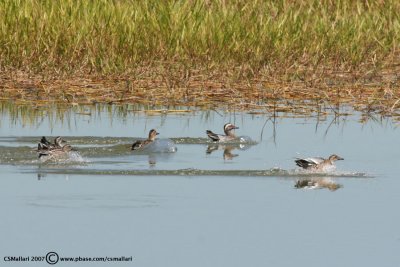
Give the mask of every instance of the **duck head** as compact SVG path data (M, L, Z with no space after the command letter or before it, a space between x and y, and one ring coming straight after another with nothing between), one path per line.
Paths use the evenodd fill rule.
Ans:
M157 135L159 135L159 133L154 129L153 129L149 131L149 134L148 139L153 141L155 140Z
M331 154L333 155L329 156L329 158L328 158L331 162L339 160L343 160L345 159L335 154Z
M226 135L232 135L231 131L237 129L238 129L240 128L230 123L228 123L224 125L224 131Z

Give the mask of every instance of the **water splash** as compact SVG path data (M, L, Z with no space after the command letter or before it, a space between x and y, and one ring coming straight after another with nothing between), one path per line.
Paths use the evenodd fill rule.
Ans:
M69 158L70 162L77 163L86 163L90 162L89 160L82 157L79 153L80 152L74 151L72 151L67 154L69 154Z
M259 142L254 141L251 137L247 136L239 136L238 138L240 143L250 145L254 145L258 143Z
M233 169L226 170L228 160L234 159L238 156L238 152L246 150L253 145L242 142L252 142L251 138L241 136L235 144L209 142L207 138L193 138L187 137L168 139L157 139L143 150L137 151L131 151L132 138L124 137L67 137L69 141L77 151L71 151L63 158L47 160L38 159L36 149L37 137L17 137L3 138L4 144L0 146L1 153L0 164L18 165L27 167L27 171L35 172L36 168L27 166L40 166L42 172L53 172L77 174L116 175L158 175L203 176L286 177L293 179L327 177L357 177L366 178L371 176L361 172L345 172L341 171L317 172L298 169L286 170L277 168L267 169L254 169L239 161L235 161L230 165ZM210 158L201 153L194 153L192 165L190 160L186 158L180 158L173 164L167 164L173 160L167 157L178 155L176 143L181 144L204 144L200 148L206 147L206 153L210 154L219 151L223 153L224 164L219 166L214 164L208 165ZM195 151L182 146L183 153L191 153ZM162 157L158 166L154 164L158 160L155 156ZM148 161L151 165L149 169ZM86 167L81 168L82 164Z
M89 163L90 161L84 158L80 155L78 151L69 151L71 152L67 152L62 155L55 157L49 156L45 156L38 159L38 163L41 164L45 163L48 164L68 164L66 165L74 164L78 164Z
M149 144L138 150L132 152L137 154L158 153L173 153L177 152L177 148L175 144L175 142L170 139L156 139L155 141Z
M326 167L320 170L306 169L299 168L289 171L295 175L304 176L314 177L323 176L330 176L335 177L358 175L363 173L358 172L346 171L339 171L336 166L326 166Z

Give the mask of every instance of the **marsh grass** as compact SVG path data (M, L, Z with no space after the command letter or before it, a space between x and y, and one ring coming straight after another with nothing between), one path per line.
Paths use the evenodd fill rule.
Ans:
M326 66L333 69L370 66L379 67L383 64L389 64L392 59L398 57L400 34L400 3L396 1L291 1L287 0L269 1L182 0L174 1L161 1L157 0L139 1L129 0L101 1L5 0L0 2L0 61L2 68L13 68L31 70L60 70L65 71L90 70L103 73L114 72L125 72L138 66L151 63L180 61L191 66L245 66L253 71L268 67L287 69L301 69L300 66Z
M0 43L1 97L21 102L34 100L36 106L51 100L66 103L125 102L152 103L158 105L181 104L206 106L213 102L231 103L242 106L262 105L271 100L329 100L334 104L339 101L346 103L361 101L360 106L366 109L384 105L386 110L397 109L400 63L400 1L321 1L311 0L295 1L283 0L273 1L205 0L149 1L117 0L111 1L55 0L2 0L0 4Z

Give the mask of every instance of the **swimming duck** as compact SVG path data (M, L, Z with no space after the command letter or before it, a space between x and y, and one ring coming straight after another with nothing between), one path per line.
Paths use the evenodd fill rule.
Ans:
M144 140L138 140L132 144L132 146L131 150L136 150L140 149L149 144L153 142L156 138L156 137L159 133L154 129L153 129L149 131L148 139Z
M336 168L335 167L334 162L338 160L344 160L343 158L335 154L333 154L327 159L325 159L321 157L317 157L301 159L299 158L295 160L296 165L303 168L303 169L317 171L322 171L332 169Z
M48 159L53 158L58 158L67 155L67 153L73 150L71 146L72 145L67 144L62 147L60 147L49 149L42 150L38 151L39 153L39 158L46 157L48 157Z
M234 140L236 137L235 133L234 135L234 130L237 129L239 129L240 128L230 123L228 123L223 126L225 135L216 134L209 130L206 131L207 136L213 141L220 142L224 142Z
M72 147L68 144L59 136L54 139L54 143L51 143L43 136L38 144L38 148L37 150L39 158L47 156L48 157L58 157L70 151L72 151Z
M38 144L38 150L43 150L57 148L61 148L68 143L65 141L59 136L54 139L54 143L50 143L46 138L46 137L43 136Z

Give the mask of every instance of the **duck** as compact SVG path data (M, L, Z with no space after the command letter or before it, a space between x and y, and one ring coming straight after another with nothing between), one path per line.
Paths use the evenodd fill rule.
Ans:
M234 135L234 130L237 129L239 129L240 128L230 123L226 123L223 128L224 130L225 135L216 134L210 130L207 130L206 133L207 135L212 141L217 142L225 142L234 140L236 137L235 133Z
M71 146L72 145L67 144L62 147L59 147L51 149L43 150L39 151L39 156L38 154L39 159L43 157L47 157L48 159L53 158L59 158L63 156L67 155L67 153L73 150Z
M54 145L50 143L46 138L46 137L43 136L38 144L38 150L48 149L52 146Z
M53 143L49 142L46 138L47 137L43 136L38 144L38 150L46 150L50 149L61 148L65 145L66 145L66 141L65 141L59 136L55 138Z
M46 157L52 158L57 157L64 155L68 152L73 150L71 146L71 145L68 144L59 136L55 138L53 143L50 142L43 136L38 144L38 150L37 148L38 156L39 158Z
M345 159L335 154L331 154L327 159L321 157L303 158L305 159L299 158L298 157L295 161L296 165L302 168L307 170L318 171L322 171L331 170L335 168L336 168L334 162L339 160L343 160Z
M137 150L142 148L151 143L155 140L157 135L159 135L159 133L154 129L149 130L148 139L144 140L139 140L135 141L132 145L131 150Z

